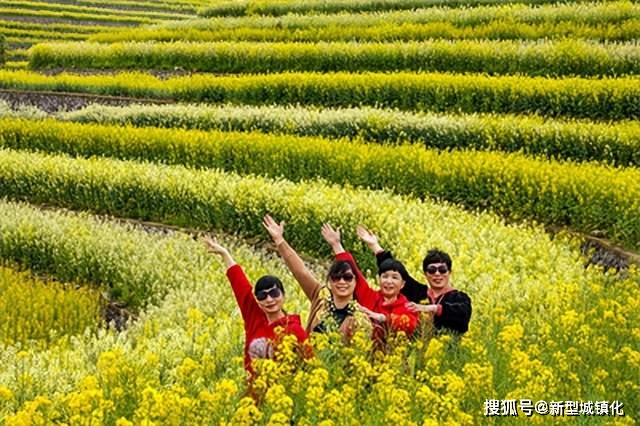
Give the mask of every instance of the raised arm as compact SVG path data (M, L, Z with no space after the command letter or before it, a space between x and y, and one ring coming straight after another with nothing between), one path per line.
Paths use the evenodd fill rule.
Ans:
M285 264L301 287L308 299L312 301L316 298L320 290L321 285L311 273L295 250L288 244L283 235L284 231L284 222L277 223L270 215L266 215L263 219L263 225L271 237L277 249Z
M358 236L369 248L374 254L385 251L380 245L378 238L374 233L360 225L356 226L356 232Z
M227 269L226 274L230 283L246 326L258 316L263 314L254 296L252 287L242 268L235 261L225 247L218 243L217 239L209 236L204 236L203 242L209 252L220 256Z
M368 247L376 257L377 266L380 267L383 261L389 259L393 259L392 253L383 249L379 242L378 237L374 233L360 225L356 228L356 232L358 236Z
M227 269L237 264L232 257L229 252L225 247L218 243L217 239L208 235L203 237L202 241L209 252L220 256Z
M323 237L332 249L336 260L344 260L348 262L353 266L356 279L356 284L354 292L355 297L358 303L369 309L373 309L377 296L377 292L371 288L352 255L345 251L341 243L341 233L339 228L334 229L329 223L323 224L321 232Z
M372 232L362 226L357 226L356 231L358 236L369 248L375 255L378 268L386 259L394 259L393 255L390 251L384 250L380 244L377 236ZM417 303L419 303L427 297L428 286L421 283L409 274L407 272L407 277L405 277L405 284L400 292L410 301Z
M341 242L341 232L340 228L334 228L328 223L324 223L321 228L321 234L332 250L335 255L345 252Z

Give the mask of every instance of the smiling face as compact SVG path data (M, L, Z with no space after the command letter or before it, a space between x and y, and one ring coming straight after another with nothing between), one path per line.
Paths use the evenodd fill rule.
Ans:
M257 291L255 295L259 305L263 312L269 316L277 314L282 311L282 307L284 302L284 295L280 289L276 285L268 289Z
M333 295L340 298L348 298L352 297L354 292L355 286L355 278L354 274L350 271L331 277L331 290Z
M425 269L425 275L430 287L435 291L443 289L449 287L449 283L451 272L446 264L442 262L437 263L432 263L428 265Z
M266 314L270 321L274 320L285 314L282 310L285 297L284 296L284 288L279 278L271 275L266 275L258 279L254 288L254 295L262 311Z
M423 270L431 289L436 292L446 289L450 287L450 280L452 268L452 259L447 253L435 248L429 250L423 261Z
M395 300L398 296L405 283L405 277L408 276L406 269L402 263L394 259L386 259L379 265L378 278L381 293L388 302Z
M330 284L331 292L335 300L351 300L355 289L355 284L356 282L355 275L351 266L348 262L342 261L338 261L333 264L330 269L328 275L328 279Z
M400 272L392 270L388 270L381 273L378 277L380 288L382 294L385 299L395 299L399 295L400 291L404 286L405 282Z

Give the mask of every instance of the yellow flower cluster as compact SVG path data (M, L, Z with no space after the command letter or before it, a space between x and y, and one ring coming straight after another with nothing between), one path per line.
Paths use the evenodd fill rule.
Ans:
M18 272L6 267L0 267L0 343L10 344L25 343L31 340L39 340L45 343L64 335L82 333L86 328L95 329L100 322L101 296L99 292L87 286L73 286L51 281L43 281L32 277L29 272Z

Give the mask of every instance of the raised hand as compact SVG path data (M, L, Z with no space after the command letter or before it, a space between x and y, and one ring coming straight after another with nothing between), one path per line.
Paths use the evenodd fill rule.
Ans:
M361 225L356 226L356 232L359 238L369 246L375 244L379 243L378 242L377 236L370 231L365 228Z
M226 266L229 267L235 264L235 262L226 248L217 242L217 238L207 235L202 238L202 240L205 246L209 252L221 256Z
M357 225L356 232L359 238L375 253L383 250L379 243L377 236L369 230L365 228L361 225Z
M263 225L271 237L275 244L279 244L280 242L284 241L283 232L284 234L284 228L285 222L281 222L279 223L274 220L271 216L267 214L263 219Z
M225 253L229 253L225 247L218 243L217 238L207 235L202 238L203 242L208 251L215 254L222 255Z
M341 232L339 227L335 229L328 223L324 223L321 229L321 233L326 242L330 245L335 254L345 251L342 247L341 240Z

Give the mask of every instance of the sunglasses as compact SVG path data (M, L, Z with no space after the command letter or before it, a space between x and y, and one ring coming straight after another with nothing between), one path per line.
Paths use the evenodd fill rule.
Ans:
M258 301L262 301L264 300L269 296L273 299L275 299L281 296L282 292L281 291L278 287L274 287L268 290L261 290L257 292L256 292L255 296Z
M337 282L341 280L341 279L345 281L346 282L351 282L355 277L353 274L349 273L345 273L343 274L339 274L331 275L330 278L332 281Z
M443 265L437 266L431 265L426 268L426 273L432 275L438 272L443 275L449 272L447 266Z

